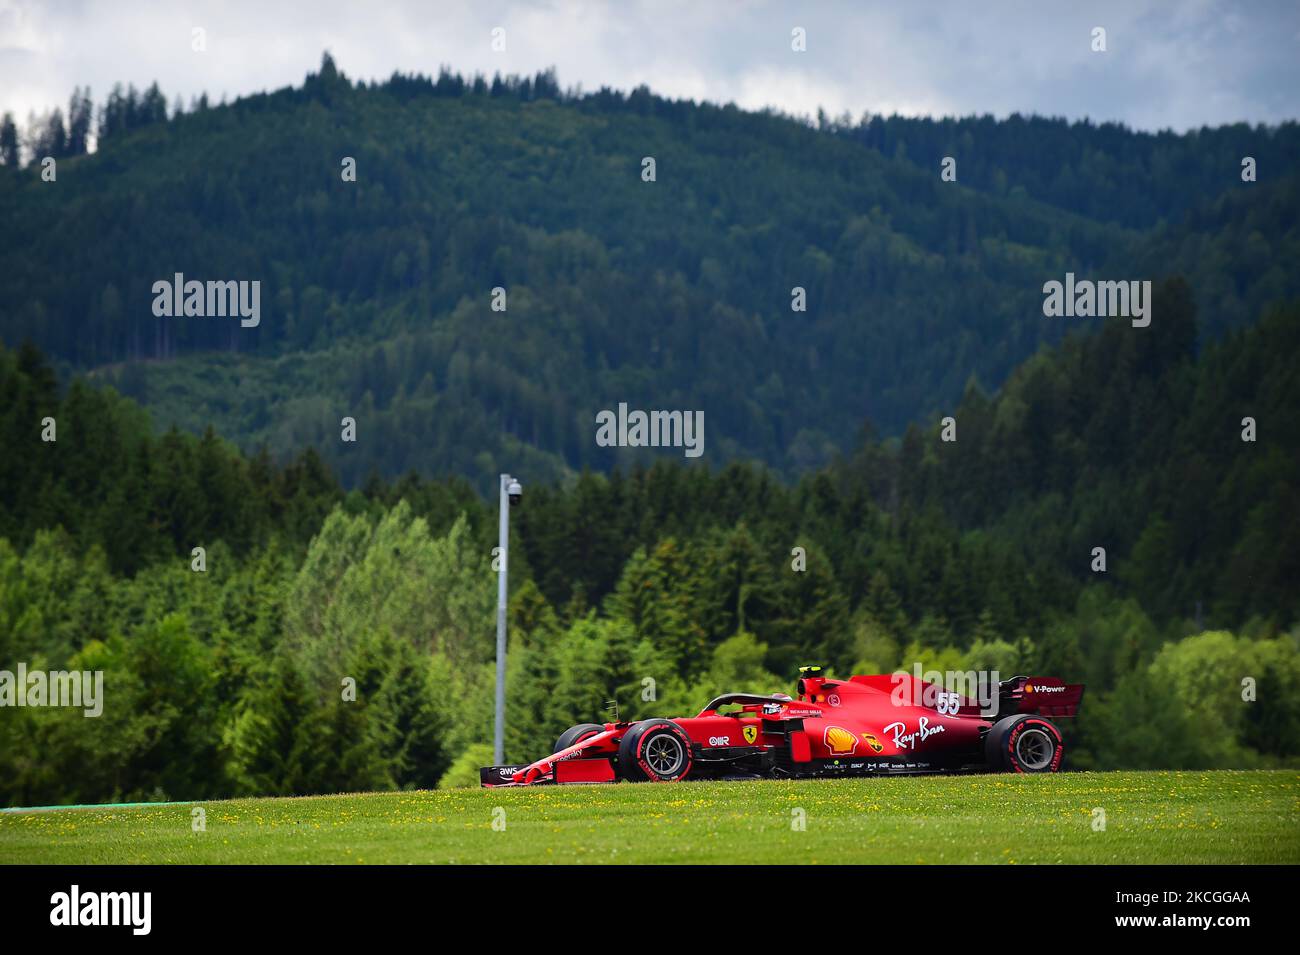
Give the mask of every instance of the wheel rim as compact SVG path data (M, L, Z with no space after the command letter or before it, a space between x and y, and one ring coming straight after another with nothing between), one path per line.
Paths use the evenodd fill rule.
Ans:
M643 757L646 764L661 778L673 778L679 773L685 760L685 751L680 741L674 735L665 732L656 735L646 742Z
M1050 765L1055 751L1055 742L1044 730L1035 727L1024 730L1020 735L1015 746L1017 762L1024 770L1037 771L1044 769Z

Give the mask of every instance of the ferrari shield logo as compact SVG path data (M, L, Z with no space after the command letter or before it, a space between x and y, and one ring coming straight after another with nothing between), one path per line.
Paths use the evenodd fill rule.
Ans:
M758 734L758 727L753 725L745 725L742 730L744 739L747 743L752 744L756 741Z

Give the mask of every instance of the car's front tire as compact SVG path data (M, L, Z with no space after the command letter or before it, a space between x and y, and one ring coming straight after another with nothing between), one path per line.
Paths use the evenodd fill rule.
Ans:
M581 741L604 731L605 727L601 724L585 723L573 726L562 733L557 740L552 754L557 753Z
M677 724L665 719L649 719L632 725L620 741L618 757L618 771L623 778L632 781L674 782L686 778L693 764L691 739Z
M991 727L985 741L986 759L991 770L1030 774L1055 772L1059 770L1064 750L1062 737L1058 729L1049 721L1033 715L1020 714L1002 719Z

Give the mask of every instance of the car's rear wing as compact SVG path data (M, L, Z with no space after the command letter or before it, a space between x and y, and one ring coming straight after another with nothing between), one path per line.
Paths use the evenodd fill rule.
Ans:
M1021 713L1031 713L1043 716L1066 717L1076 716L1085 687L1080 684L1066 684L1056 677L1016 676L999 684L999 716Z

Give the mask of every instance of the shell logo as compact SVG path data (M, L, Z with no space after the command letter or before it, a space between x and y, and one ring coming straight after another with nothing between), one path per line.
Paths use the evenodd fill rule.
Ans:
M828 726L824 733L824 742L827 748L833 755L840 756L852 755L855 751L858 744L858 739L854 734L840 726Z

